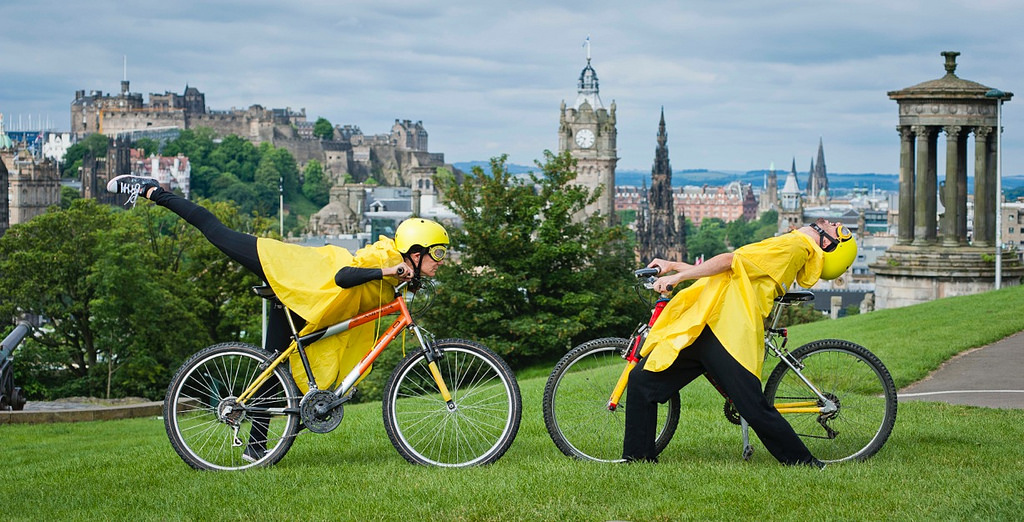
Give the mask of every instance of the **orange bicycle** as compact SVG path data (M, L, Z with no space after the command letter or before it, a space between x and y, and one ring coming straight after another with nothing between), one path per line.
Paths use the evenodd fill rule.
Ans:
M786 350L787 330L779 325L782 309L793 304L814 299L810 291L794 291L777 298L765 328L765 357L771 355L781 359L765 382L764 394L788 420L816 458L828 463L850 460L863 460L875 454L887 440L894 426L897 408L896 389L890 374L882 362L864 347L848 341L833 339L817 340L791 351ZM640 324L629 338L602 338L583 343L570 351L556 364L547 381L543 401L545 425L554 443L565 455L581 459L608 462L621 462L625 423L625 396L629 373L640 361L639 353L649 330L669 300L668 294L662 294L652 303L645 299L643 289L652 289L658 269L636 269L638 296L653 307L650 321ZM676 431L681 410L678 393L659 406L655 448L658 453L664 450ZM753 451L747 426L729 399L709 376L705 375L725 398L724 412L729 421L742 426L743 457L749 460Z
M383 391L383 421L390 440L401 455L411 463L449 467L457 467L495 463L511 446L520 425L522 406L519 388L513 372L498 355L478 343L457 339L436 340L415 323L403 292L407 283L398 284L393 301L326 328L301 336L292 322L290 326L294 342L283 352L273 353L252 345L234 342L215 345L198 352L181 367L169 385L164 406L165 429L176 452L192 468L211 470L234 470L273 465L288 452L301 426L313 433L329 433L342 421L344 404L352 397L357 383L391 341L404 331L410 331L420 346L396 365ZM394 313L398 316L335 389L318 389L304 348L311 343ZM300 394L287 361L298 352L310 386L308 393ZM256 293L266 299L276 299L269 287L255 287Z

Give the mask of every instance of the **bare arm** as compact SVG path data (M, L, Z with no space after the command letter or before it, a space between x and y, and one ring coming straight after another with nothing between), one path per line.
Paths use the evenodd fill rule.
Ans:
M672 262L656 259L650 266L657 266L664 273L668 271L676 271L672 274L660 277L654 284L654 290L661 292L668 291L668 286L675 286L680 282L718 274L726 271L731 268L733 253L722 253L698 265L694 265L678 262Z

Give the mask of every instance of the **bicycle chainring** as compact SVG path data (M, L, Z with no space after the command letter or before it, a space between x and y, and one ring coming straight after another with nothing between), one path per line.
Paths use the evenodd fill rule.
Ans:
M733 402L726 400L723 408L725 417L732 423L736 425L741 425L741 417Z
M327 390L315 390L306 394L300 402L299 407L301 419L306 428L315 433L327 433L334 430L341 422L343 418L343 404L339 404L332 409L323 414L319 414L318 410L336 401L337 397L331 392Z

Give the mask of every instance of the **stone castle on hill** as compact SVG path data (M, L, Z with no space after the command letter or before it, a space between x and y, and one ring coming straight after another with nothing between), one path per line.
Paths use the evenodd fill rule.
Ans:
M120 136L132 139L161 132L207 127L220 136L237 135L256 144L267 142L289 151L301 166L314 159L320 161L327 175L339 186L347 179L359 183L371 178L385 185L413 187L431 178L438 167L445 166L443 153L428 153L428 134L420 121L396 120L389 134L364 135L357 126L335 126L333 139L324 140L313 137L313 123L306 120L305 109L269 109L254 104L247 109L209 110L206 105L205 94L188 85L182 93L149 94L149 103L144 102L142 94L131 92L129 82L123 80L118 94L78 90L71 104L72 133L77 140L91 133L100 133L114 138Z

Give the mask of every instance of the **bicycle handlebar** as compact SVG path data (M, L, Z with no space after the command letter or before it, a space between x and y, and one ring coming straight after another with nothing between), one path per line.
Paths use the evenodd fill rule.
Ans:
M653 290L653 285L657 278L659 271L657 268L643 268L634 270L634 274L643 285L647 289ZM665 293L671 292L674 285L668 285Z

